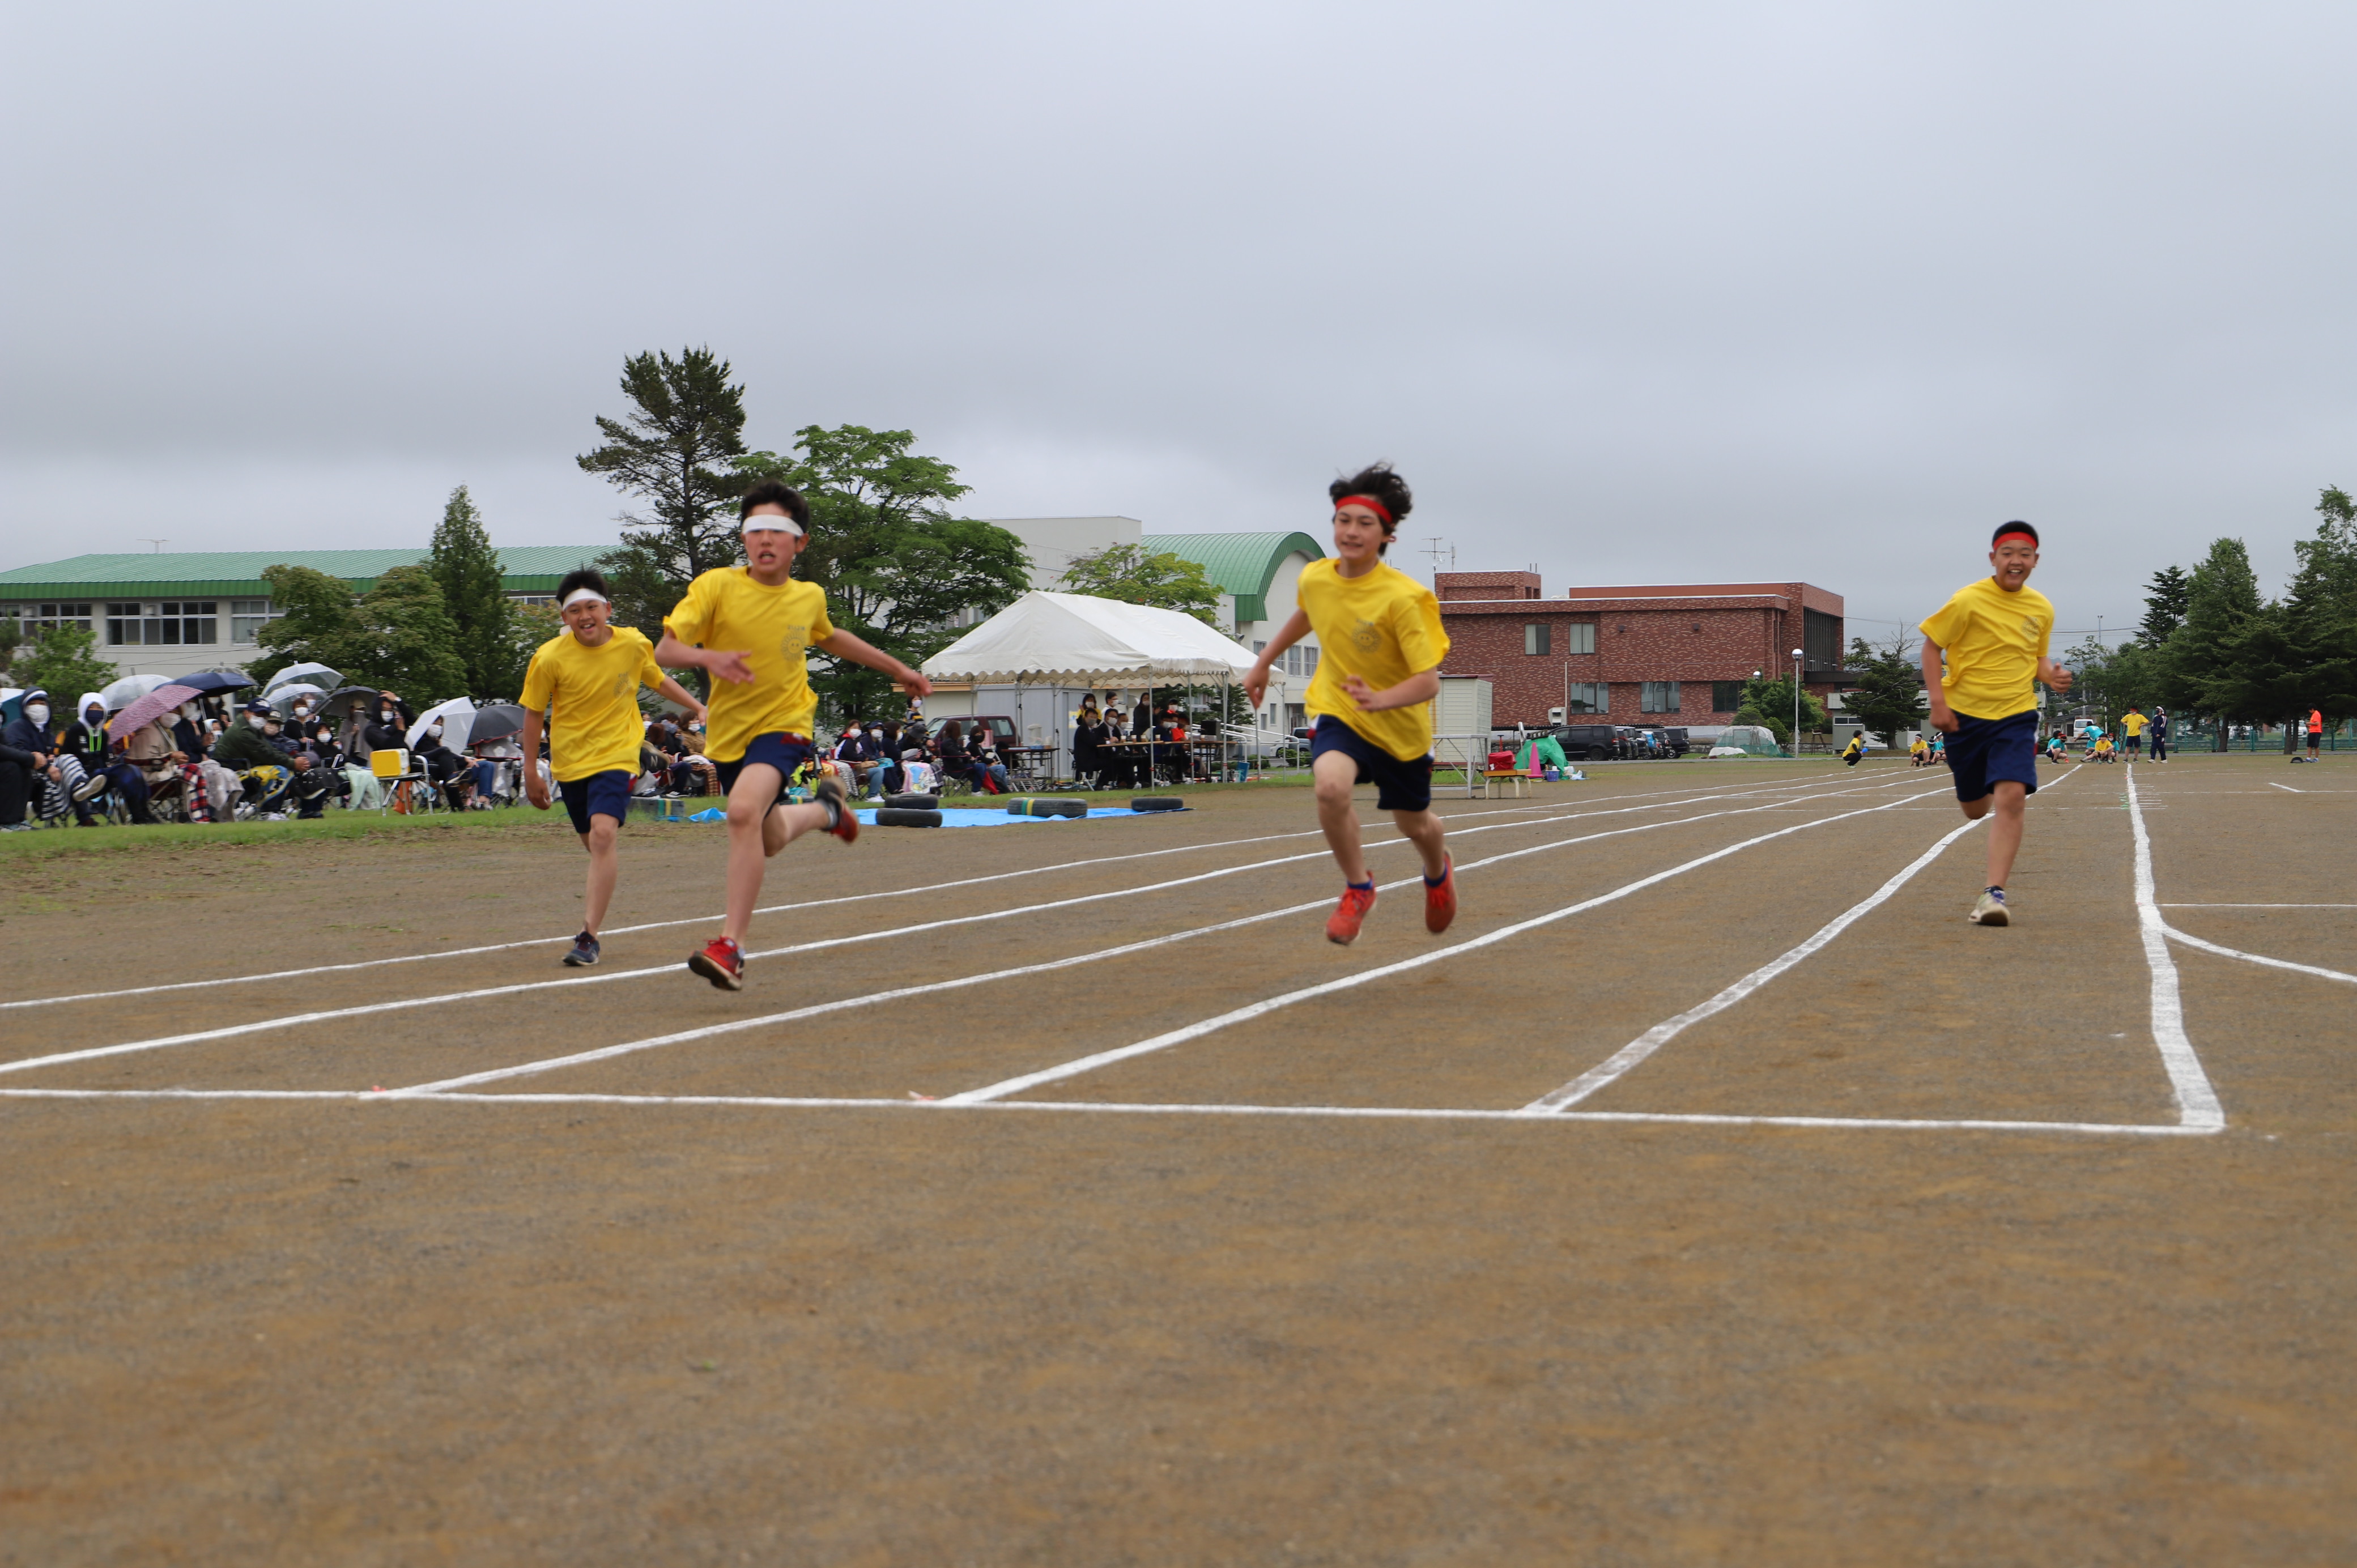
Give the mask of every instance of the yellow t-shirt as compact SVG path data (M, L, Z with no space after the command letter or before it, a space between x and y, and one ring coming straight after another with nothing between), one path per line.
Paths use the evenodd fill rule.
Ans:
M1959 591L1920 628L1945 654L1946 672L1942 683L1948 705L1960 715L1986 719L2007 718L2036 708L2035 682L2038 662L2048 651L2055 614L2049 599L2028 586L2008 594L1990 578L1981 578Z
M792 579L772 587L753 580L747 567L736 566L702 573L665 621L666 629L682 642L745 655L755 679L742 685L713 676L710 683L705 755L716 763L740 760L755 736L780 732L811 736L817 698L808 681L804 650L834 634L822 587Z
M630 628L614 627L610 638L597 648L583 646L568 629L541 645L532 658L523 686L522 705L533 712L553 708L550 736L552 768L559 782L570 782L615 769L636 773L645 725L634 697L639 685L659 686L664 675L652 658L653 646L643 634Z
M1328 557L1305 565L1298 581L1297 599L1320 640L1322 657L1305 700L1309 714L1337 716L1364 738L1403 761L1427 756L1432 746L1432 706L1425 703L1373 713L1361 710L1342 689L1343 678L1355 674L1378 692L1440 664L1449 646L1433 592L1384 563L1354 580L1340 576L1338 561Z
M2138 712L2132 711L2124 716L2122 724L2128 736L2133 737L2140 736L2149 721L2147 716Z

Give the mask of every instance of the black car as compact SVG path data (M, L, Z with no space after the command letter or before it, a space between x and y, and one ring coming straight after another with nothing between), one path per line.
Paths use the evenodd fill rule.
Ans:
M1560 725L1554 726L1550 732L1568 759L1598 762L1620 758L1630 755L1626 727L1604 724L1589 725Z

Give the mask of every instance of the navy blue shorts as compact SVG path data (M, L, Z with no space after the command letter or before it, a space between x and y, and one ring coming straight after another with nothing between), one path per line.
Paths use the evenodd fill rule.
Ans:
M740 772L748 764L765 764L777 769L780 775L778 796L783 800L789 781L801 768L815 755L810 739L783 731L754 736L743 756L734 761L715 761L715 767L723 795L730 794Z
M559 781L558 789L576 832L586 836L590 831L592 815L604 815L614 819L618 825L626 820L632 775L623 770L607 770L571 781Z
M1320 715L1312 735L1312 761L1329 752L1340 752L1356 760L1358 783L1373 782L1378 786L1378 810L1422 812L1430 807L1432 760L1430 755L1405 762L1366 739L1342 720L1332 715Z
M1992 795L1995 783L2006 780L2021 782L2029 795L2038 789L2036 768L2038 715L2034 710L1994 721L1957 714L1958 729L1946 737L1946 751L1953 775L1955 793L1960 801L1972 801Z

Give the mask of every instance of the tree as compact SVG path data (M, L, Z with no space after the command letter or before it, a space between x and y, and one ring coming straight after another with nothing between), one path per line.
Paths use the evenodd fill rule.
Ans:
M364 677L353 677L371 684L396 689L414 711L466 693L467 674L456 649L457 630L431 570L422 564L389 568L359 604Z
M445 607L457 630L455 649L464 671L468 693L478 697L512 697L521 692L522 667L514 662L511 631L513 607L505 592L503 569L466 485L453 490L433 537L428 569L442 595Z
M1168 553L1150 553L1140 544L1116 544L1075 557L1063 574L1062 591L1104 597L1128 603L1179 610L1215 627L1220 589L1208 578L1200 565Z
M11 666L11 682L26 690L39 688L50 693L53 712L62 721L80 716L73 709L82 693L101 691L118 677L114 666L98 655L94 633L77 623L59 623L46 628L34 639L29 650L16 656Z
M16 652L24 641L20 622L13 617L0 617L0 677L7 677Z
M2244 689L2232 667L2243 632L2264 608L2246 548L2239 539L2222 538L2214 541L2207 556L2190 574L2187 590L2185 618L2166 644L2162 686L2169 706L2239 720L2255 716L2235 703Z
M1901 631L1878 649L1862 638L1853 639L1849 667L1859 678L1844 697L1845 711L1867 730L1882 736L1886 744L1896 746L1900 731L1921 725L1925 714L1925 698L1920 665L1907 654L1907 635Z
M666 353L646 352L627 360L620 384L633 409L623 421L596 417L607 444L576 458L583 470L603 475L621 490L648 503L649 515L624 512L621 546L599 560L616 585L629 582L632 596L616 602L617 619L657 637L661 620L698 574L739 561L741 549L729 508L754 476L734 464L744 456L742 386L729 384L730 366L705 349L685 349L676 361Z
M1738 707L1756 711L1760 716L1760 721L1778 736L1780 744L1789 744L1794 704L1793 680L1788 675L1770 679L1756 677L1745 682ZM1804 733L1823 732L1829 728L1825 709L1820 699L1803 690L1801 696L1801 727Z
M246 666L247 673L264 682L280 669L299 662L324 662L355 682L366 683L359 664L366 656L365 640L356 596L345 581L307 567L280 564L265 567L261 575L270 587L270 602L277 613L259 631L256 640L266 655Z
M2308 708L2319 709L2333 723L2357 712L2357 501L2335 486L2323 490L2317 510L2322 518L2314 538L2294 545L2299 564L2283 605L2284 630L2293 660L2301 672L2300 693L2294 710L2303 718Z
M2158 649L2164 644L2184 618L2190 579L2182 568L2172 565L2154 574L2147 599L2147 612L2139 628L2138 638L2147 647Z
M995 613L1026 591L1028 572L1017 536L989 523L950 516L946 505L968 493L950 464L911 452L914 434L846 424L831 430L813 424L797 431L793 457L765 451L748 453L737 463L742 478L777 478L802 491L813 510L812 535L795 565L796 575L826 590L831 621L914 667L955 639L974 615ZM889 679L879 672L813 651L813 681L830 720L880 714L892 701Z

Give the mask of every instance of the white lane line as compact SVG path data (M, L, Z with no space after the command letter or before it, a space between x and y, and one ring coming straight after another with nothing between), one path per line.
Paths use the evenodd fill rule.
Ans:
M259 1031L301 1027L337 1020L505 996L681 973L680 963L666 964L426 994L240 1023L209 1029L1 1062L0 1074L227 1038ZM835 938L827 938L747 954L749 959L768 959L868 942L903 940L927 931L996 920L1077 905L1149 894L1234 875L1323 857L1329 851L1321 849L1157 883ZM1579 817L1628 814L1620 811L1574 813L1565 818L1538 818L1459 830L1458 838L1498 830L1537 827ZM1646 826L1662 827L1710 820L1727 812L1714 812ZM1367 845L1371 851L1408 843L1400 839ZM1776 810L1785 802L1777 802L1750 811ZM1832 797L1861 790L1844 789L1825 792ZM1469 870L1489 862L1478 861L1467 865Z
M1685 1029L1731 1007L1824 947L1862 917L1887 901L1958 839L1981 823L1973 820L1948 832L1867 897L1845 910L1800 944L1739 979L1705 1001L1657 1025L1574 1080L1523 1107L1523 1114L1558 1114L1619 1079Z
M2321 909L2347 909L2357 908L2357 903L2221 903L2162 902L2158 907L2163 908L2196 908Z
M2357 985L2357 975L2322 967L2300 963L2233 949L2199 939L2164 923L2162 929L2170 940L2208 953L2260 965Z
M2286 792L2300 793L2304 791L2284 784L2270 781L2271 787Z
M1004 1098L1049 1083L1060 1081L1111 1064L1157 1052L1305 1001L1328 995L1480 950L1611 902L1767 842L1853 817L1891 810L1925 797L1911 796L1882 805L1841 813L1761 834L1624 885L1606 893L1437 950L1287 993L1125 1047L1101 1052L948 1097L946 1102L966 1104Z
M460 1103L477 1105L604 1105L657 1107L776 1109L851 1109L911 1112L963 1111L1172 1116L1295 1117L1383 1120L1460 1120L1569 1123L1647 1123L1827 1130L1978 1131L2150 1136L2208 1135L2222 1130L2215 1127L1957 1119L1846 1118L1770 1115L1576 1112L1535 1119L1518 1112L1486 1109L1296 1106L1131 1102L1006 1101L966 1103L849 1097L669 1096L550 1092L395 1094L341 1090L0 1089L0 1099L193 1101L274 1100L342 1101L356 1103Z
M2126 771L2126 791L2134 839L2134 892L2141 939L2150 974L2150 1016L2154 1038L2179 1107L2181 1122L2188 1127L2214 1128L2225 1125L2222 1109L2184 1029L2178 971L2168 947L2168 927L2155 902L2151 846L2136 781L2136 769Z
M570 935L533 939L356 961L77 993L0 1001L0 1011L124 998L226 985L254 984L388 966L467 957L571 942ZM943 882L756 908L755 916L794 913L845 904L936 894L956 888L1181 854L1319 836L1321 830L1309 830L1074 860ZM1567 816L1610 815L1813 787L1820 779L1714 793L1670 790L1639 804L1598 810L1577 808ZM716 914L608 928L604 938L720 920ZM1448 814L1450 821L1563 809L1569 801L1550 801L1526 806ZM1367 831L1393 831L1390 822L1361 823Z
M537 1060L409 1087L393 1093L436 1094L459 1088L605 1060L625 1055L921 995L937 993L1077 967L1331 906L1331 895L1310 901L1061 959L909 986L624 1043L558 1058ZM1458 865L1459 872L1587 843L1776 808L1771 805L1724 810L1684 819L1613 829L1492 855ZM1383 886L1384 891L1421 884L1421 872ZM1818 824L1806 822L1766 836L1774 837ZM1904 800L1869 810L1881 811L1909 803Z

